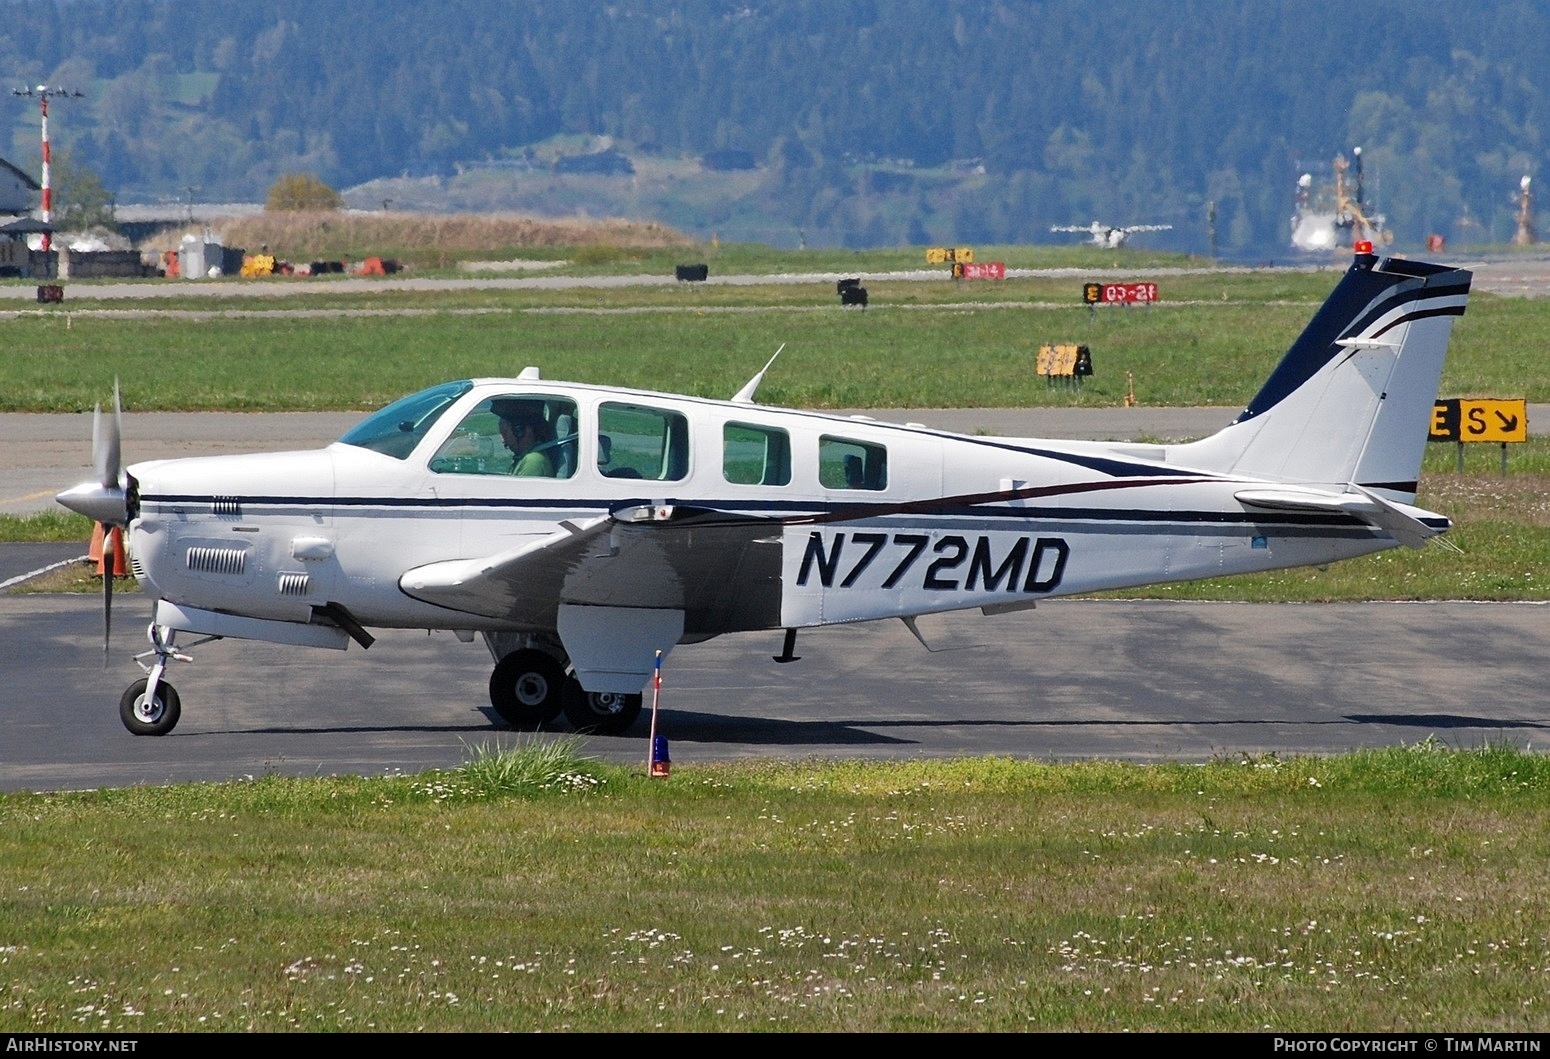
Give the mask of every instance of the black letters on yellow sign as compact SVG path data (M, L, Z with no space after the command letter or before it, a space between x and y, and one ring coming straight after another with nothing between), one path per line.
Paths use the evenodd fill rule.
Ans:
M1439 400L1434 403L1433 417L1429 433L1430 440L1458 440L1460 436L1460 403L1458 399Z
M963 591L1050 592L1059 585L1071 549L1063 538L1012 537L1010 545L998 557L995 543L1008 540L981 534L971 539L958 535L941 536L933 546L927 534L863 532L850 533L852 559L841 567L847 533L835 533L827 546L822 533L815 531L810 534L798 573L797 586L806 586L815 569L821 587L833 588L837 577L839 589L855 588L886 547L891 549L887 559L863 587L897 588L929 548L933 556L920 574L919 588L932 591ZM878 584L869 583L882 574Z
M1526 399L1455 398L1435 401L1428 440L1439 441L1520 443L1527 441L1528 431Z

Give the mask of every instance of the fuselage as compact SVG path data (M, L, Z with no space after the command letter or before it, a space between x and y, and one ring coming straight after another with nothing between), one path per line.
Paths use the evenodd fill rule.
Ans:
M1052 596L1324 562L1391 547L1392 537L1340 513L1256 511L1234 497L1254 481L1172 465L1163 446L1105 445L956 435L913 425L524 377L448 383L397 402L323 450L159 461L132 466L139 507L130 527L132 567L151 593L180 606L287 622L315 621L317 607L338 606L364 626L488 630L544 628L551 608L461 607L416 597L404 575L433 564L510 556L603 516L646 505L710 512L737 528L680 529L651 562L618 547L564 573L557 601L604 606L668 606L684 610L686 640L734 630L804 626L973 607L1019 606ZM522 458L503 443L494 421L513 401L536 412L542 434L546 474L513 473Z

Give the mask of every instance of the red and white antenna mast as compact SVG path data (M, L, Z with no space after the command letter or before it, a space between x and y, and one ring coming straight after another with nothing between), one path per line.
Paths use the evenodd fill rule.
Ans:
M58 86L39 85L31 88L13 90L13 95L29 97L36 96L40 101L42 166L41 171L41 219L46 226L52 224L51 157L48 124L48 105L50 96L83 97L83 93ZM45 252L52 250L52 232L44 231L41 238L41 249Z
M1531 176L1525 174L1520 181L1520 191L1517 197L1518 211L1516 221L1517 227L1511 242L1515 245L1531 245L1537 242L1533 218L1533 198L1531 190Z

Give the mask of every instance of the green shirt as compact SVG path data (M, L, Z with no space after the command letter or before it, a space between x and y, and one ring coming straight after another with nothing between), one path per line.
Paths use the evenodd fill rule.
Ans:
M547 453L539 450L531 450L516 459L511 474L518 476L554 477L555 471L552 463Z

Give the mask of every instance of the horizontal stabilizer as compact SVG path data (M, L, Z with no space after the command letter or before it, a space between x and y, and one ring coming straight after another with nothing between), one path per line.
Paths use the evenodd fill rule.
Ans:
M1419 548L1446 529L1446 520L1434 515L1429 516L1444 525L1435 526L1417 517L1399 505L1385 499L1368 490L1353 484L1347 492L1339 494L1289 487L1244 489L1235 493L1235 498L1247 506L1269 510L1337 514L1348 515L1386 532L1402 545L1412 548Z
M1400 506L1360 486L1351 486L1370 506L1358 506L1354 499L1347 501L1347 509L1370 524L1385 530L1404 546L1415 549L1422 548L1429 539L1438 535L1446 528L1447 520L1442 518L1443 527L1435 527L1410 514Z

